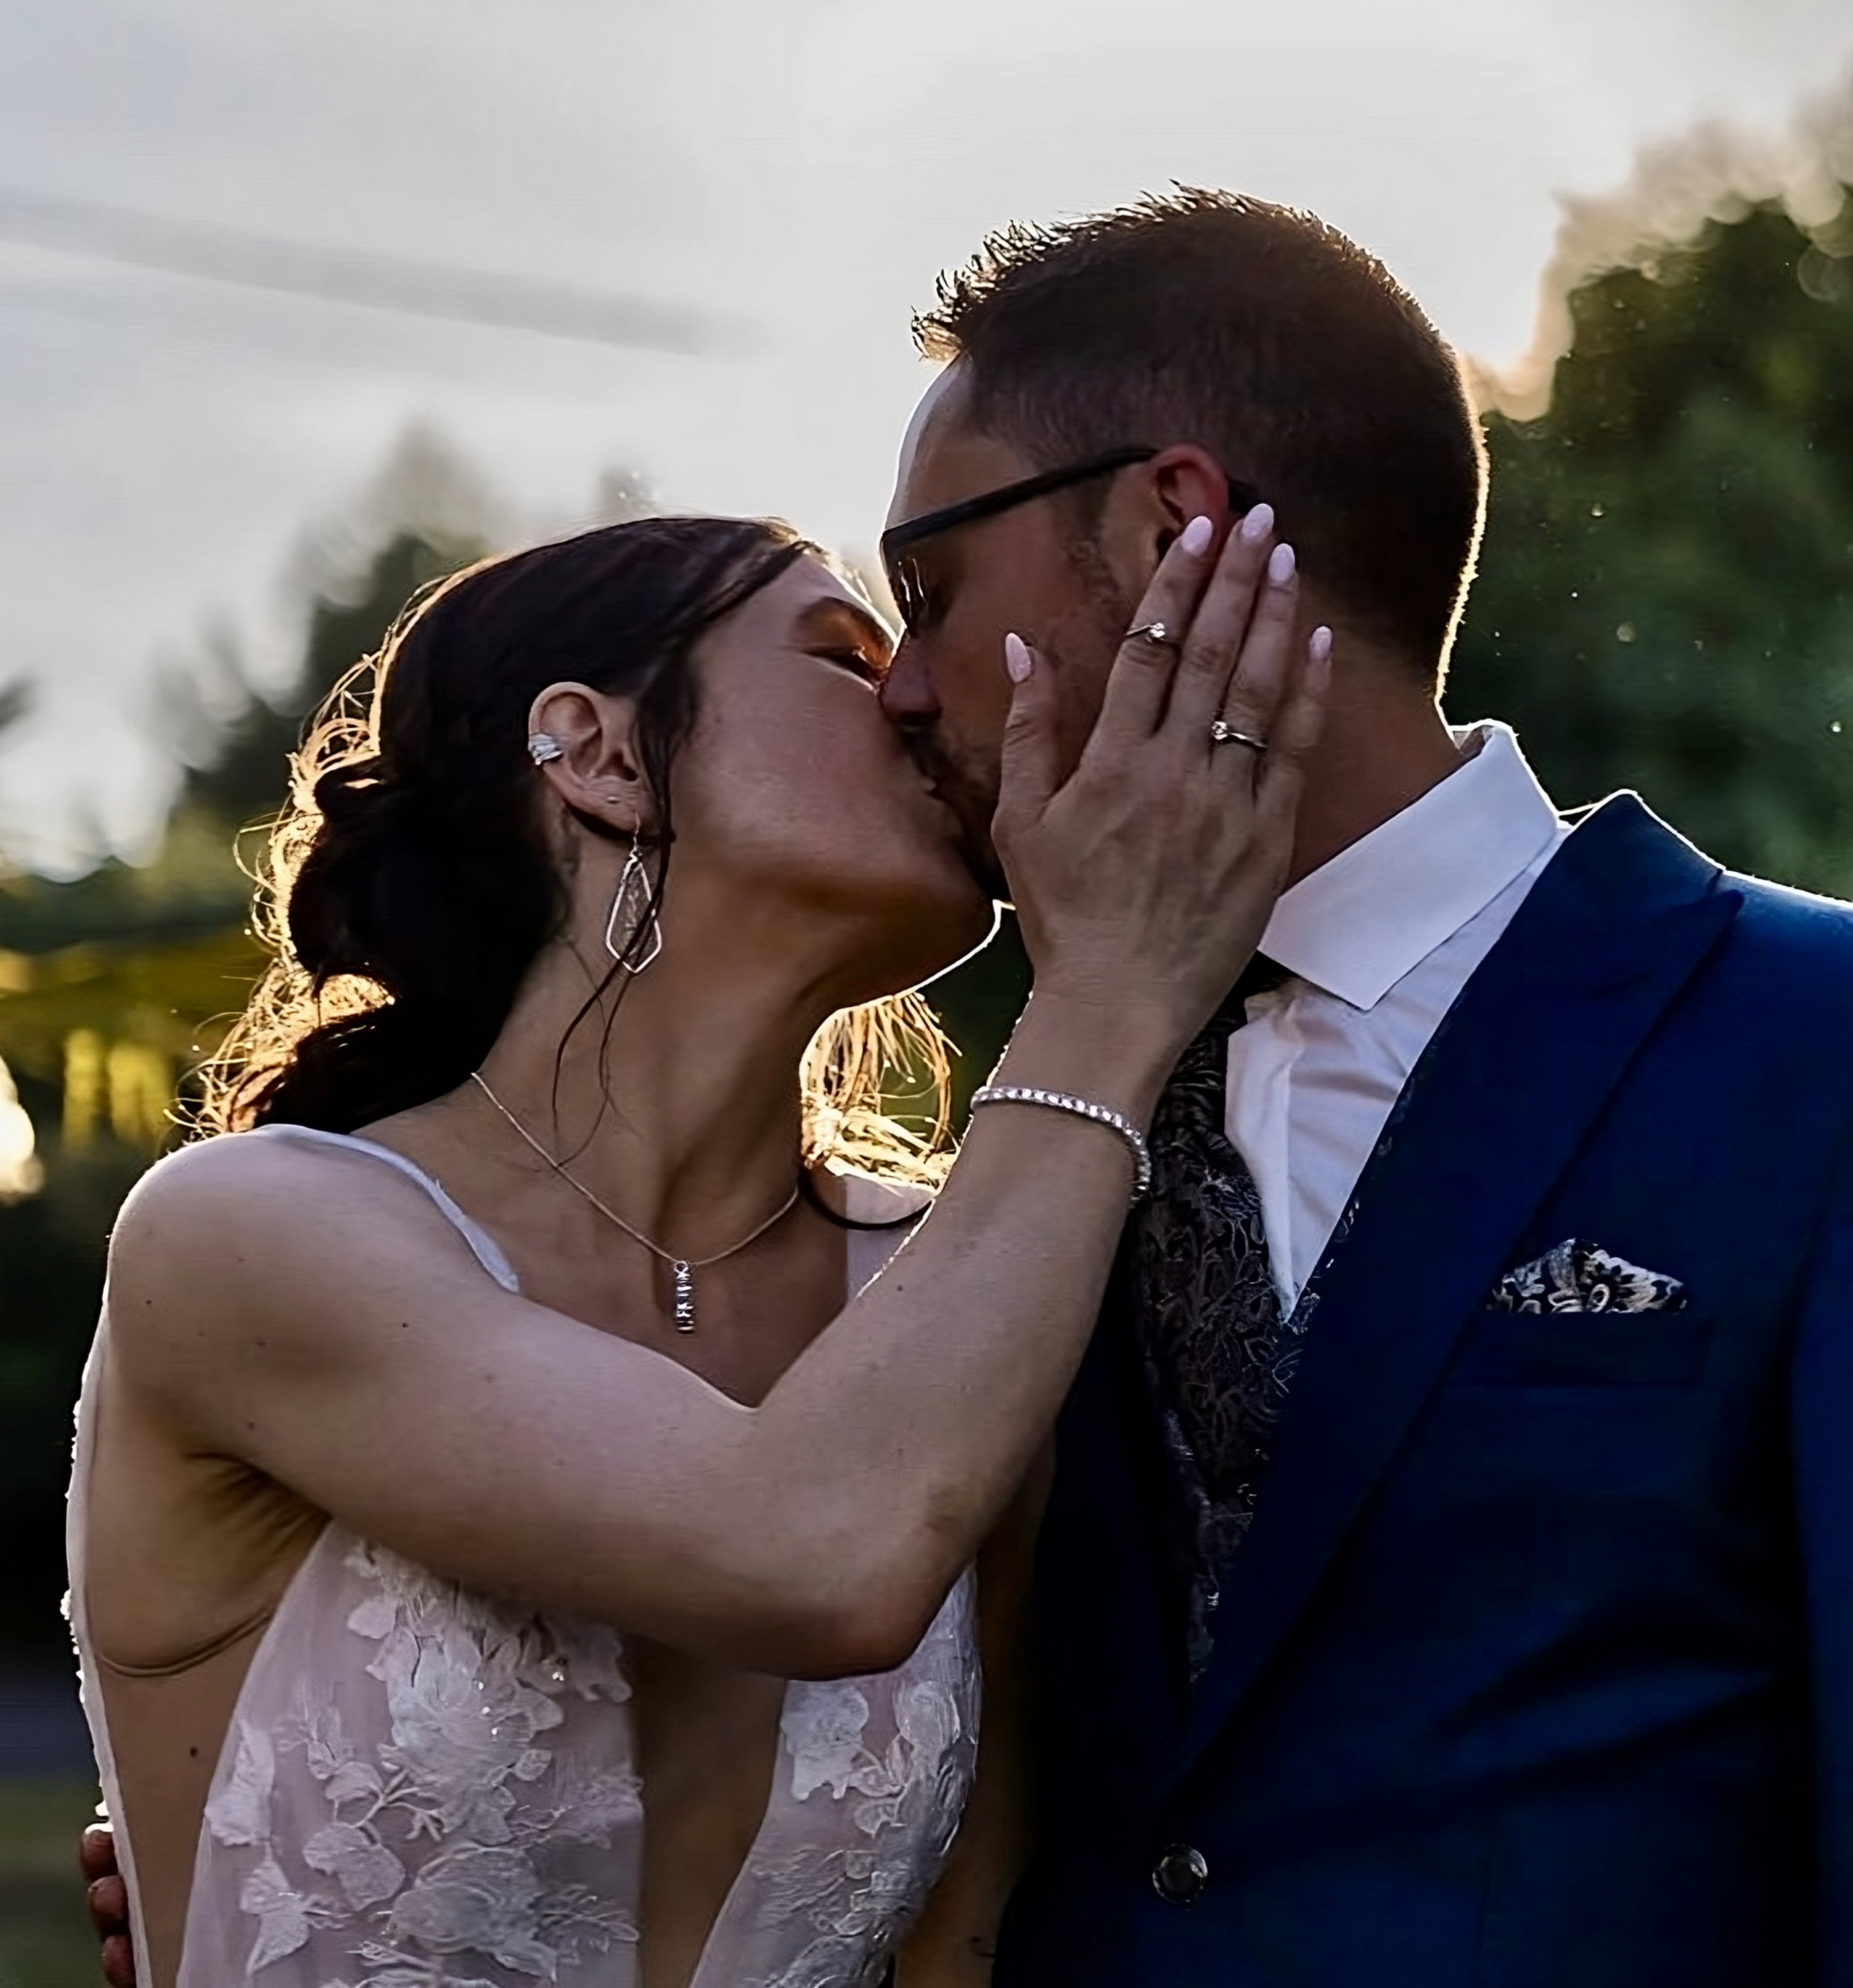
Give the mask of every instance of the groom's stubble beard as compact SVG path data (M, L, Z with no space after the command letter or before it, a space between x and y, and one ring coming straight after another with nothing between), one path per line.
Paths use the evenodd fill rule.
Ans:
M904 742L908 752L959 820L960 853L975 878L996 899L1008 896L1008 884L990 833L1002 778L1000 750L978 745L952 746L945 737L943 720L929 724L909 723L904 730Z
M959 820L961 851L974 877L998 899L1007 901L1011 890L991 833L1002 781L1001 738L959 739L955 735L943 712L934 720L905 722L903 729L906 748ZM1060 712L1060 778L1071 774L1094 725L1128 612L1102 582L1103 569L1090 565L1087 599L1060 636L1045 635L1036 644L1038 667L1052 671L1057 685Z
M1044 553L1053 563L1029 580L1015 567L978 568L969 578L983 600L978 615L996 630L991 638L962 636L955 651L928 670L937 694L927 708L899 715L891 712L905 747L959 821L961 853L973 877L997 900L1008 902L1011 890L991 833L1001 786L1003 729L1009 702L959 690L996 672L992 689L1003 688L1002 647L1004 630L1015 626L1056 681L1059 714L1058 778L1065 780L1077 762L1098 715L1112 664L1144 585L1128 592L1118 581L1101 537L1099 519L1076 508L1065 520L1059 544ZM950 631L943 627L925 641L943 643Z

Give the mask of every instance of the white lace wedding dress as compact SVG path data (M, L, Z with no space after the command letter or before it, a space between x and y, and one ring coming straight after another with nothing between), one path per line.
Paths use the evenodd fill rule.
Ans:
M638 1975L637 1904L648 1796L639 1780L621 1638L600 1624L533 1615L465 1590L330 1523L306 1557L257 1648L216 1770L199 1838L178 1988L633 1988ZM910 1660L884 1675L786 1686L773 1782L763 1823L707 1941L691 1988L872 1988L941 1871L972 1783L979 1711L972 1574L966 1573ZM123 1816L83 1607L83 1511L96 1417L94 1351L80 1401L70 1516L72 1615L86 1706L110 1812ZM511 1290L516 1283L503 1253L431 1180L386 1148L342 1138L418 1182L465 1236L487 1273ZM853 1288L874 1276L894 1246L895 1234L850 1233ZM139 1951L143 1948L131 1841L118 1840ZM259 1137L336 1138L276 1127Z

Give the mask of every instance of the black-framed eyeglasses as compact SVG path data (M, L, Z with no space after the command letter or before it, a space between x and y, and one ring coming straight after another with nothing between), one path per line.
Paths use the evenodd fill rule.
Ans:
M1155 445L1128 445L1024 478L925 513L888 529L878 542L882 563L904 628L915 631L925 604L925 594L915 563L907 556L911 548L927 538L998 514L1044 495L1155 458L1162 451ZM1231 506L1239 516L1262 501L1253 487L1232 476L1228 481Z

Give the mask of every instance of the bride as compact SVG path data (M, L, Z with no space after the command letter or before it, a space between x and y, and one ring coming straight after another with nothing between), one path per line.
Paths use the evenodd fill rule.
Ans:
M281 952L213 1076L205 1138L154 1168L123 1211L80 1409L71 1523L73 1627L144 1980L157 1988L846 1987L878 1981L898 1949L903 1988L982 1980L978 1948L1007 1878L1008 1750L987 1744L965 1842L929 1911L979 1761L979 1631L1012 1607L1028 1479L1097 1312L1157 1091L1252 949L1280 881L1324 680L1249 609L1263 549L1231 544L1204 615L1276 742L1266 762L1203 746L1230 670L1175 669L1175 644L1130 635L1079 766L1059 762L1052 667L1010 642L1014 700L996 829L1036 970L1035 991L992 1083L1042 1094L986 1100L951 1168L882 1113L877 1078L898 1057L945 1074L915 986L986 938L992 909L962 857L959 824L881 712L889 634L820 553L781 526L670 519L617 526L482 564L428 596L389 642L368 702L350 682L309 735L274 850ZM1138 620L1188 627L1218 563L1203 520L1166 554Z

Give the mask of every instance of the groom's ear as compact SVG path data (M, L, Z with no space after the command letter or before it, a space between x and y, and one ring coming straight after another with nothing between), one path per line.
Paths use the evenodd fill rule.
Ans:
M1192 518L1207 515L1213 525L1212 545L1219 545L1232 520L1229 478L1214 455L1193 445L1176 445L1117 478L1101 519L1097 541L1101 557L1128 605L1140 597L1166 551Z
M1215 529L1212 543L1219 543L1232 520L1228 472L1213 455L1195 445L1178 445L1163 450L1145 466L1144 480L1148 491L1154 567L1189 521L1198 516L1209 516Z

